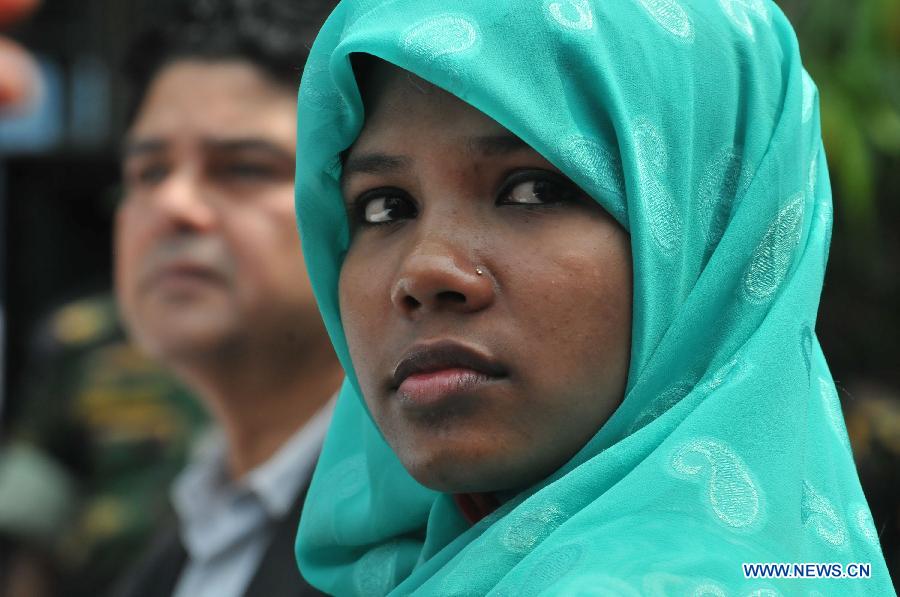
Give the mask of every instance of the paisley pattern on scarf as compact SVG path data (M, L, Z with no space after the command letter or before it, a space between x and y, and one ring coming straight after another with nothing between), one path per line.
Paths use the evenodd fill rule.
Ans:
M834 382L821 376L819 380L819 387L822 407L835 436L844 447L849 451L850 447L849 438L847 434L842 413L840 402Z
M567 0L550 2L548 8L550 14L556 22L566 28L579 31L583 31L592 29L594 25L593 13L590 4L588 0Z
M731 448L718 440L704 438L692 440L677 450L672 460L672 466L676 473L686 477L697 477L705 480L707 499L716 517L727 525L737 528L746 527L756 522L761 509L760 496L746 466Z
M647 11L656 21L660 26L673 36L686 40L692 40L693 36L693 28L689 17L684 8L675 0L639 0Z
M776 293L790 266L794 256L794 251L800 239L804 205L804 195L800 193L792 197L778 213L754 253L744 278L745 297L751 302L760 303L770 298Z
M598 193L615 194L616 200L611 213L620 223L626 220L625 193L625 182L620 159L609 152L597 141L586 137L574 136L566 140L563 158L570 168L577 171L584 171L588 176L593 190Z
M756 17L768 25L770 18L766 0L719 0L719 3L725 13L735 26L752 39L755 39L756 33L754 24L750 17Z
M697 206L700 212L701 221L708 220L709 226L702 228L707 237L708 251L712 250L720 241L729 220L736 200L746 190L751 173L743 164L742 151L739 147L727 146L718 152L706 169L705 175L700 184Z
M637 154L641 197L653 237L664 252L671 253L681 244L682 225L682 217L675 204L671 192L665 183L669 161L667 149L660 133L649 120L642 118L637 121L634 141Z
M430 17L417 24L403 36L403 45L405 50L427 61L434 61L446 56L461 54L476 45L479 37L475 26L467 17L452 15L441 15L434 17Z
M831 501L818 493L810 483L804 481L801 502L801 519L806 527L811 529L824 541L836 547L844 546L847 536L844 523L838 515Z

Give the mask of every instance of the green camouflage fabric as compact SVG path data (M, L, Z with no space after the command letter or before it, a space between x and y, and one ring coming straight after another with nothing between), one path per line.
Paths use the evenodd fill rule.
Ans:
M193 439L208 424L201 405L161 367L140 354L126 340L111 296L99 296L70 303L54 313L38 333L35 360L30 368L20 400L20 412L13 425L13 445L4 449L4 454L29 458L33 491L54 486L60 494L70 488L75 502L69 505L48 503L37 495L23 495L29 487L3 491L4 478L0 472L0 525L10 518L2 513L14 509L15 502L40 505L29 509L31 522L19 518L18 525L6 524L0 531L45 549L58 559L62 576L62 595L99 595L142 552L161 519L169 515L168 494L169 484L185 463ZM15 470L16 465L0 466L0 470Z

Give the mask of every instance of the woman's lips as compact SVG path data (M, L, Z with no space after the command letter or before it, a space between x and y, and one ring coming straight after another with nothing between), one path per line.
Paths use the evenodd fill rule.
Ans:
M468 395L495 381L505 378L508 372L504 366L482 349L449 339L444 339L416 344L396 366L390 385L404 404L419 407L433 406L449 397Z
M475 370L462 368L449 368L433 371L413 374L406 377L397 389L397 393L402 400L411 406L418 406L423 407L436 404L449 397L460 394L469 394L476 391L482 386L500 378L491 376Z

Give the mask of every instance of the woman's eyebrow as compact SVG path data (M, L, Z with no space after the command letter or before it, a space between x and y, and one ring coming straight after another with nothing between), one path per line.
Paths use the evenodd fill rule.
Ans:
M343 170L342 174L344 178L357 173L372 174L376 175L396 172L410 169L412 162L410 158L403 156L392 155L381 153L364 153L350 156L343 165Z
M512 153L520 151L524 149L532 149L527 144L518 137L510 133L503 133L501 134L473 137L468 140L468 145L471 151L487 157Z
M413 161L409 157L376 152L350 155L343 164L342 177L345 179L357 173L376 175L393 173L411 169ZM531 148L518 137L510 133L501 134L472 137L466 141L467 145L472 152L487 157L508 154Z

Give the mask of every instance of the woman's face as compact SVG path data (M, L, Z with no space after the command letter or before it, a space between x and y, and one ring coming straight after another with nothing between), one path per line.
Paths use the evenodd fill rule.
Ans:
M497 123L456 98L394 67L379 65L367 90L367 118L361 134L345 159L342 188L351 224L352 241L341 272L339 289L341 313L353 365L371 415L408 471L423 485L453 493L516 490L531 485L563 466L598 430L622 401L629 365L632 292L632 272L629 236L602 208L535 151Z

